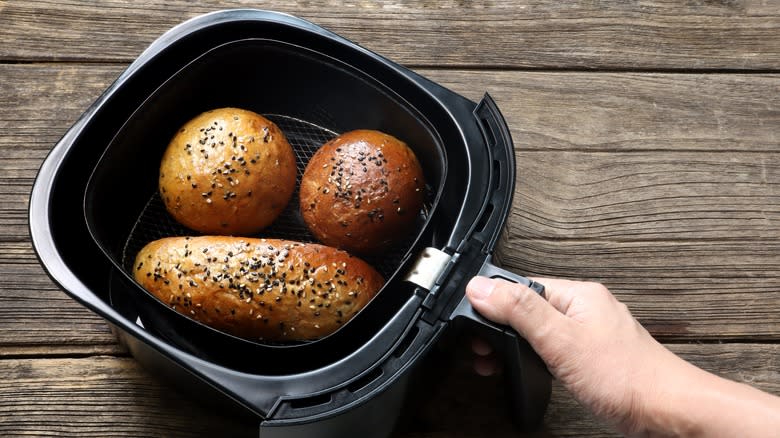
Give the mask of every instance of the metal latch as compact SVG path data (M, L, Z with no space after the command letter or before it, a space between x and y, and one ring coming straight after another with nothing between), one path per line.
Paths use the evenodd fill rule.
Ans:
M432 289L452 258L449 254L435 248L427 247L421 253L404 279L430 291Z

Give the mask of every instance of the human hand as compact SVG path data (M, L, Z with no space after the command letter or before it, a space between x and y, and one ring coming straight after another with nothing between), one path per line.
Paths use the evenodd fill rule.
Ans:
M692 367L657 342L632 316L626 306L619 301L601 284L542 278L533 279L546 286L546 300L526 287L502 280L475 277L466 287L467 295L475 309L485 317L499 323L510 325L527 340L547 365L549 370L580 403L623 433L631 435L646 428L645 416L660 382L670 374L677 375ZM483 359L474 362L478 372L485 374L490 373L491 363ZM485 344L477 342L474 347L477 354L486 355L490 351Z

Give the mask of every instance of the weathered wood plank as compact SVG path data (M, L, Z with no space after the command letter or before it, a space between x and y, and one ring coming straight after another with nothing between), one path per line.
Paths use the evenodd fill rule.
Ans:
M622 69L777 69L780 58L780 10L770 2L747 0L724 2L688 3L658 1L637 3L620 1L563 3L535 1L511 2L469 2L446 0L418 2L399 0L378 2L332 1L318 3L315 8L309 1L290 2L275 0L258 3L215 1L198 2L153 0L131 4L117 0L105 0L97 7L90 2L8 1L0 3L0 60L93 60L125 62L135 57L152 41L171 27L198 14L226 8L257 7L291 13L319 24L399 62L407 64L513 68Z
M132 359L95 356L81 359L17 359L0 361L1 386L4 395L0 400L0 435L7 436L30 434L41 436L63 435L104 437L115 436L233 436L240 428L164 387L145 372Z
M780 281L777 274L780 269L780 248L777 242L745 248L744 243L638 242L613 243L590 241L579 242L526 240L510 236L499 250L499 256L507 268L523 273L600 281L606 284L631 310L653 335L666 340L780 339ZM36 354L45 351L46 346L58 346L57 354L70 345L76 353L98 348L102 351L121 351L103 320L82 307L53 285L38 264L29 243L0 243L0 278L4 279L0 286L0 355Z
M6 172L10 169L27 168L42 158L40 154L45 154L81 114L111 83L124 70L125 66L68 64L54 64L29 65L19 64L0 64L0 75L3 79L3 85L0 90L0 127L5 133L0 151L0 159L7 160L13 163L4 162L2 176L18 176Z
M526 239L519 237L510 229L498 252L500 259L507 269L526 274L603 282L655 336L665 339L778 339L780 324L777 308L780 303L780 257L780 247L777 242L668 242L630 242L547 240Z
M479 100L486 90L496 100L512 132L513 139L519 151L548 150L602 152L657 151L758 151L777 152L778 138L777 127L780 123L780 74L728 74L586 73L442 70L419 69L422 74L474 100Z
M698 239L721 241L777 239L780 214L780 152L721 152L714 146L711 151L681 152L676 151L620 153L619 149L614 152L543 151L539 152L518 151L517 177L511 223L517 234L530 238L551 239L589 239L619 241L679 240Z
M488 72L420 69L421 73L476 101L488 90L498 102L511 129L516 144L521 151L550 150L609 152L622 151L776 151L778 140L775 128L780 121L780 99L775 92L780 86L780 75L547 73L492 71ZM0 71L5 81L0 93L0 127L10 133L3 138L3 145L45 148L58 139L75 119L110 83L124 67L104 65L0 65ZM0 158L24 157L23 152L2 148Z
M512 132L518 151L518 180L515 209L525 236L544 238L649 239L745 237L763 239L774 235L780 208L776 196L780 173L776 127L780 125L780 75L555 74L511 72L421 71L466 96L476 99L487 89L498 99ZM0 138L0 193L4 205L24 207L34 173L50 147L120 70L113 66L48 66L0 65L0 71L10 84L0 92L2 99L18 105L0 108L0 129L15 131L14 137ZM19 214L12 211L5 213L14 233L19 233Z
M32 185L38 169L49 151L83 112L124 69L120 66L51 64L33 65L16 65L0 64L0 76L3 80L0 89L0 130L7 134L0 137L0 241L28 241L27 212Z
M42 435L114 436L255 436L256 432L199 404L164 385L141 368L133 359L96 356L78 359L0 359L0 434L6 436L27 434ZM471 374L469 355L461 348L452 361L436 369L438 382L429 382L432 393L415 405L415 409L406 417L395 438L517 436L506 415L503 392L503 380L499 377L482 378ZM671 345L672 350L703 368L728 378L747 383L774 394L780 394L780 346L761 344L709 344L705 345ZM610 430L597 422L556 383L542 433L554 436L616 436Z
M520 238L510 228L498 254L508 269L530 274L602 281L622 300L626 302L637 317L654 335L668 339L778 339L780 335L780 284L776 275L780 268L780 249L776 240L745 246L745 242L602 242L589 240L573 242L565 240L543 241ZM0 287L0 328L0 345L3 349L16 346L73 344L74 348L88 344L111 345L113 339L101 319L82 308L54 286L39 266L29 243L1 243L0 276L4 280ZM13 349L0 354L16 354Z
M420 73L476 101L487 91L496 99L512 131L513 138L520 151L551 150L606 152L629 151L775 151L779 140L775 129L780 120L780 99L775 91L780 87L780 75L608 73L556 73L417 69ZM65 64L0 64L0 74L5 79L0 94L0 127L9 133L3 140L0 158L24 158L19 146L47 149L122 70L124 66Z
M117 342L105 320L92 313L61 291L47 276L37 261L29 242L0 242L0 326L0 357L11 356L78 354L117 354L125 351Z

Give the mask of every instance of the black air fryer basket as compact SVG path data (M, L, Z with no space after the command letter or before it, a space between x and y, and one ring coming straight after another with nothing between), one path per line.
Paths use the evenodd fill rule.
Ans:
M49 275L71 296L110 322L136 358L150 369L182 383L195 392L239 407L258 422L263 436L383 436L390 433L403 399L409 374L450 325L471 325L504 353L513 417L526 429L540 422L550 396L550 377L538 356L510 329L491 324L475 313L464 296L464 286L473 275L500 277L531 286L541 294L543 286L492 265L490 257L510 209L515 179L514 151L508 128L493 100L487 95L477 104L320 27L288 15L256 10L233 10L204 15L179 25L154 42L78 120L43 162L30 201L30 223L34 246ZM129 264L143 244L164 236L197 234L176 223L165 210L156 192L160 156L178 127L202 111L228 106L244 108L266 115L284 130L298 158L298 177L319 145L341 132L357 129L376 129L394 135L411 145L423 165L430 195L413 234L380 258L368 259L386 277L386 285L364 309L336 333L314 342L276 345L235 338L189 319L168 308L133 281ZM298 214L296 198L264 236L313 242Z

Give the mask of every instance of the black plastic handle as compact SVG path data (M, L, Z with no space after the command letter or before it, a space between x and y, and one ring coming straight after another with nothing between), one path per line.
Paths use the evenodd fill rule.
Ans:
M471 321L476 335L481 337L491 344L498 356L502 356L504 363L504 374L507 380L506 385L507 394L510 404L510 415L519 428L524 431L533 430L540 424L549 402L551 391L551 376L544 363L527 342L510 327L498 325L484 318L473 309L467 297L464 296L454 312L453 317L465 318ZM499 278L525 285L544 297L544 286L532 280L495 266L489 256L483 264L478 275L493 278Z
M545 286L528 278L514 273L494 265L490 257L485 262L477 275L492 278L499 278L516 283L524 285L543 297L545 297Z

